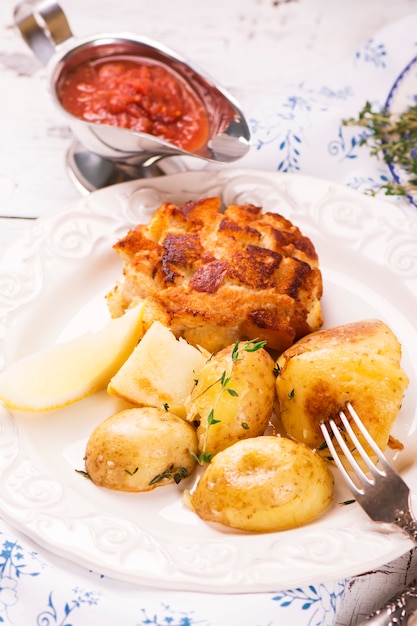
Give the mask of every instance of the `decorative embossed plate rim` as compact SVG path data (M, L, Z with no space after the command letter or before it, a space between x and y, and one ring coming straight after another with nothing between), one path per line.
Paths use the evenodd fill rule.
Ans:
M417 490L416 452L417 332L414 327L417 293L416 212L408 203L397 205L371 198L334 183L297 175L226 169L221 171L191 172L122 184L94 193L52 217L40 220L22 237L0 255L0 351L3 366L24 355L104 323L108 318L103 296L121 274L120 261L110 247L131 226L148 218L163 200L182 201L219 194L224 204L250 202L285 215L313 239L320 257L325 287L323 305L326 327L372 316L385 320L397 334L404 348L404 365L411 382L393 432L407 447L392 459L412 487ZM59 411L36 414L0 412L0 510L4 518L55 553L114 578L163 588L225 592L275 591L362 573L401 555L411 544L400 532L373 524L356 505L340 506L350 495L336 475L335 503L321 518L303 528L281 533L245 534L206 524L182 505L180 493L192 484L165 487L146 494L125 494L99 489L73 470L81 468L85 443L94 425L119 406L103 392Z

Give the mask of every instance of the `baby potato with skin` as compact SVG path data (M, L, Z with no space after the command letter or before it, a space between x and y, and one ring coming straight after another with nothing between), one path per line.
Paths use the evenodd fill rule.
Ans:
M408 377L401 365L401 345L391 329L382 320L366 319L312 333L301 339L278 357L277 364L279 372L276 381L278 411L284 430L287 435L303 442L312 447L320 448L324 441L319 424L337 416L350 401L378 446L384 450L387 446L392 426L400 410L404 394L408 384Z
M200 370L197 377L197 383L193 389L188 403L187 420L198 422L197 432L199 451L212 456L239 440L258 436L264 433L269 423L273 408L275 396L274 360L257 340L236 343L220 351L210 358Z
M90 478L96 485L120 491L135 492L149 491L157 487L178 482L192 473L196 466L196 461L192 454L197 455L197 437L195 429L184 420L163 410L151 407L141 407L124 410L109 417L99 424L92 432L86 446L85 467Z
M288 530L304 525L314 519L326 510L333 498L333 476L324 460L314 451L302 443L284 437L274 436L264 436L240 441L218 453L204 471L191 498L191 504L196 513L205 521L218 523L240 530L256 532L266 532Z

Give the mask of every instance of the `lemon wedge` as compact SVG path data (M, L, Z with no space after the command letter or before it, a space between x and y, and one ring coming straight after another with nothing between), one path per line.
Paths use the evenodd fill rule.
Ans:
M144 333L143 322L143 305L141 304L127 312L120 318L111 319L103 328L96 332L88 332L69 341L35 353L18 361L0 375L0 400L10 408L32 411L50 410L62 407L80 400L95 392L105 388L111 379L130 355Z

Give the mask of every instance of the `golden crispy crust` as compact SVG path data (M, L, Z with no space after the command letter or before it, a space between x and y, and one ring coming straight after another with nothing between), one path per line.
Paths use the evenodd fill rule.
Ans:
M262 208L251 205L231 205L222 213L219 198L207 198L178 206L168 202L161 206L147 225L139 225L114 245L114 249L121 255L124 265L124 280L116 285L108 297L108 305L112 315L117 317L139 300L150 299L153 313L158 309L177 336L183 336L191 343L200 345L211 351L217 350L239 339L266 338L269 347L281 351L286 349L297 339L320 327L322 323L320 300L322 293L322 280L314 245L291 222L278 214L262 212Z

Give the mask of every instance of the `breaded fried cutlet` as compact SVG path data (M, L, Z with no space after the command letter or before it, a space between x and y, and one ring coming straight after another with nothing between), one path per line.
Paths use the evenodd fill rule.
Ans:
M253 205L230 205L222 213L220 199L216 197L194 201L178 206L172 203L164 203L156 212L148 224L139 225L113 246L123 260L123 278L106 297L112 317L118 317L141 301L146 300L145 322L149 323L156 319L169 326L176 336L214 352L240 339L253 339L266 340L269 348L282 352L300 338L322 326L322 319L320 301L322 294L322 278L315 249L310 239L286 218Z

